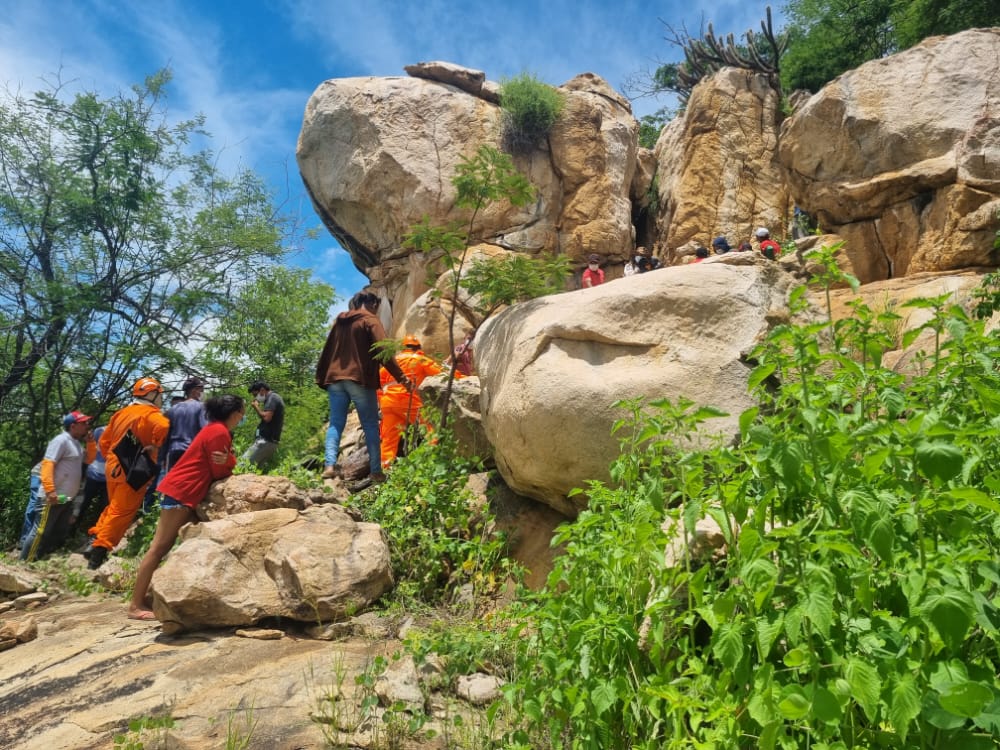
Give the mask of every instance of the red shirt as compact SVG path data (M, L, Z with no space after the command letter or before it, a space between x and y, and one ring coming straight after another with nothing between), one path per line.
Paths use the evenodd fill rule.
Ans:
M592 270L588 267L583 271L582 280L582 284L583 288L588 288L588 284L586 282L589 277L591 287L599 285L603 283L605 278L605 274L603 269Z
M231 476L237 460L232 450L232 437L225 425L221 422L209 422L196 436L177 463L170 469L156 489L162 493L193 509L205 498L212 482ZM226 451L229 455L225 464L217 464L211 461L211 454L216 451Z
M771 257L767 251L770 250L773 257L775 259L781 255L781 246L773 240L769 239L761 240L760 247L761 253L766 257Z

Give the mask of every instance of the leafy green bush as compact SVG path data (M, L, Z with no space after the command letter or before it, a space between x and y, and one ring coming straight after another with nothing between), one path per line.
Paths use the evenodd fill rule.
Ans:
M503 537L494 529L488 509L474 507L472 494L466 485L468 476L475 469L474 463L460 456L451 437L447 433L435 432L433 443L426 439L407 455L396 460L386 482L375 490L353 498L352 503L368 521L379 523L388 537L394 576L397 582L397 595L432 603L440 602L459 586L470 582L480 594L492 593L506 578L510 565L504 558L505 544Z
M14 451L2 450L0 454L0 549L9 549L16 543L24 521L24 513L29 499L30 489L30 473L31 467L22 454Z
M562 94L556 89L542 82L529 73L525 72L511 78L501 80L499 96L503 113L504 135L507 144L514 150L532 148L545 137L562 112L564 102Z
M758 365L749 378L761 405L740 415L741 445L699 452L682 441L706 413L686 403L627 404L631 431L612 470L613 486L589 486L590 507L557 538L566 547L544 591L524 605L516 632L517 668L505 696L525 723L510 741L537 748L978 748L997 747L1000 730L1000 424L999 337L945 297L908 302L928 312L933 345L909 379L880 365L886 342L875 313L858 301L851 319L778 327L753 355ZM726 558L716 561L691 554L695 524L706 516L715 519L727 542ZM683 538L679 560L664 566L664 546L677 533ZM802 289L792 295L793 308L803 305Z

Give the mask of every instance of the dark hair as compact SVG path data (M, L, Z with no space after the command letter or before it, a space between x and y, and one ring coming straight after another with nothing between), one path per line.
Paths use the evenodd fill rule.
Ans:
M245 410L245 403L242 397L229 394L225 394L220 396L215 396L207 400L204 405L204 409L209 420L217 422L225 421L234 413Z
M190 391L197 388L204 388L205 383L199 377L191 377L183 382L182 389L185 395L189 394Z
M379 296L372 292L358 292L351 299L349 305L349 310L356 310L365 307L373 310L377 310L381 302Z
M268 385L265 381L254 381L249 387L249 392L254 395L261 390L271 390Z
M696 257L703 258L709 258L709 253L708 249L703 246L698 246L695 251Z

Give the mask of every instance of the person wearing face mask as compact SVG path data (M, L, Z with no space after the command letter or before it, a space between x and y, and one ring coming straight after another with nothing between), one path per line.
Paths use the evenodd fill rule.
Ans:
M283 427L285 405L281 396L271 390L265 381L255 381L249 388L249 392L255 398L250 403L260 418L254 442L244 454L242 458L262 467L267 464L274 456L277 451Z
M99 447L106 460L106 477L109 502L96 523L88 532L93 540L83 555L89 560L89 569L97 569L104 563L111 551L123 537L141 505L146 491L146 485L134 489L126 480L125 472L114 449L130 431L154 463L169 431L169 420L161 413L163 390L157 379L142 376L132 387L133 402L116 412L111 418L100 438Z
M604 283L605 277L605 273L600 267L600 257L594 253L588 256L588 267L583 271L582 278L582 288L590 288Z

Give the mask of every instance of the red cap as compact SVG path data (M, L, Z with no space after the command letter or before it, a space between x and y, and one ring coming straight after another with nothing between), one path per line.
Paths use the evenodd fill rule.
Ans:
M67 426L78 423L88 422L93 418L78 411L72 411L64 417L63 424Z

